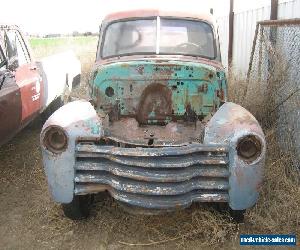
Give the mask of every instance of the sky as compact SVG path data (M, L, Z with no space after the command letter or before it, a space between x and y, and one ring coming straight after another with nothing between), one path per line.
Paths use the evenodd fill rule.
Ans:
M83 32L88 31L97 32L102 18L109 12L132 9L149 8L155 8L159 7L165 9L191 11L209 12L209 8L214 8L214 16L224 16L228 14L229 10L229 4L230 0L86 0L82 1L62 0L8 0L10 1L1 0L0 4L1 8L0 23L18 24L24 32L45 34L50 33L71 33L75 31ZM234 10L238 12L249 9L253 9L268 5L270 4L270 0L235 0Z

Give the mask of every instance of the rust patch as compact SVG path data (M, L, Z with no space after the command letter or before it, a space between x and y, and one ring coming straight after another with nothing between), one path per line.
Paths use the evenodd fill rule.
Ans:
M101 184L89 183L90 184L86 184L85 183L84 188L79 187L79 189L81 192L81 194L89 194L102 192L110 190L111 188L110 186L105 184Z
M178 122L169 122L166 126L154 125L144 125L140 126L138 122L133 118L122 118L118 121L116 121L108 127L105 127L105 131L109 131L109 135L114 138L118 138L119 141L122 141L136 145L148 145L149 140L153 139L153 146L157 146L161 145L170 144L174 145L187 143L188 142L203 142L203 139L205 126L202 122L198 121L196 123Z
M192 108L190 103L189 102L186 106L186 111L184 115L184 120L188 122L196 122L198 118L197 114L196 113Z
M136 69L139 74L142 75L144 74L144 67L145 66L141 65L136 68Z
M121 114L119 102L117 101L115 105L113 105L109 113L109 120L112 121L116 121L120 119Z
M198 92L201 92L206 94L208 90L208 84L206 83L203 84L198 87Z
M124 63L120 66L123 68L128 68L129 66L129 64L125 63Z
M165 118L172 115L172 93L170 89L166 86L161 84L151 84L143 91L138 108L137 119L140 124L147 124L149 120L155 120L159 122L165 123Z
M217 91L217 97L222 101L226 100L225 99L225 97L224 90L222 89L218 90Z

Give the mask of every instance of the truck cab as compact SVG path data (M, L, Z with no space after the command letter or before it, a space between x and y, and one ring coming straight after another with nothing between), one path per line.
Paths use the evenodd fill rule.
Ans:
M228 204L231 211L239 216L243 216L244 210L254 205L258 197L258 188L261 182L265 153L265 141L263 133L257 121L247 110L236 104L227 102L227 81L225 71L222 66L216 25L211 15L164 11L160 10L138 10L126 12L113 13L105 18L101 26L96 61L92 70L89 85L90 101L79 101L68 104L54 113L44 125L41 135L44 165L51 193L55 201L62 204L66 215L73 219L87 217L92 194L107 192L125 208L131 211L146 213L161 213L185 208L196 202L213 202Z

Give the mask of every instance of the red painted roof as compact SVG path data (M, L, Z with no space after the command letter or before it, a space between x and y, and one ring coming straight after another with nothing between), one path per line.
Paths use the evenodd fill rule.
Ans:
M191 12L169 11L162 10L156 9L137 9L139 10L135 10L116 12L112 13L106 16L104 19L107 22L109 22L122 19L131 18L153 17L154 16L169 17L190 18L202 20L206 21L213 24L214 23L214 19L212 15L208 13L204 13L198 12L199 13Z

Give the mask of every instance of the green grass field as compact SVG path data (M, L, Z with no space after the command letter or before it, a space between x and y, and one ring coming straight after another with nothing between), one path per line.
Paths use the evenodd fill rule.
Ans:
M44 38L30 38L29 41L32 49L36 58L38 58L50 55L54 53L62 52L62 51L70 49L74 50L78 56L82 56L88 53L95 53L97 45L98 37L96 36L80 36L78 37L66 37Z
M55 47L63 45L65 45L65 43L72 43L80 45L86 45L84 44L91 42L93 42L98 39L97 38L96 36L80 36L76 37L65 37L45 38L32 38L30 39L30 43L32 47L40 47L51 46Z

